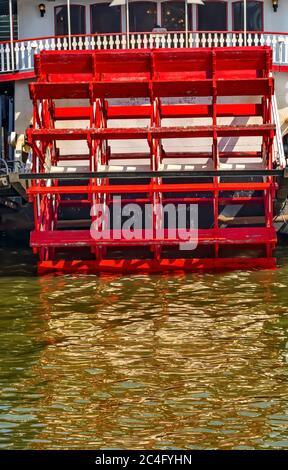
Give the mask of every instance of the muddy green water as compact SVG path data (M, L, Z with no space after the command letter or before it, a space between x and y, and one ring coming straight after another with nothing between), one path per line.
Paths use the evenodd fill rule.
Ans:
M212 275L102 277L88 276L36 277L33 267L33 259L28 251L0 248L1 261L0 278L1 309L0 316L0 449L97 449L101 448L140 449L205 449L288 448L288 247L278 249L278 269L274 271L240 272Z

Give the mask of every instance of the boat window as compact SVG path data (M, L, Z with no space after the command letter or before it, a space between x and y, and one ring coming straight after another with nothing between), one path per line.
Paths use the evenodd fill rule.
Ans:
M162 3L162 22L161 26L166 28L167 30L172 31L185 30L185 1L167 1ZM192 6L190 3L188 6L188 29L191 30L192 28Z
M247 1L247 31L263 31L263 2L257 1ZM237 1L232 4L233 22L233 30L238 31L243 31L244 27L244 6L243 8L244 2L242 1Z
M157 22L157 4L154 2L137 2L129 4L129 23L130 31L135 32L147 32L151 31L156 26Z
M103 4L99 4L91 5L91 33L114 33L121 32L121 6L114 6L110 7L108 2Z
M0 41L3 41L10 40L10 22L9 9L9 5L7 1L6 2L0 1ZM17 8L17 4L16 0L12 0L13 27L13 38L16 39L18 38L18 23Z
M70 5L71 17L71 34L85 34L86 30L85 25L85 6L79 5ZM59 6L55 8L55 35L59 36L68 35L68 23L67 6Z
M203 5L197 5L198 31L227 31L227 2L221 1L212 1L208 1Z

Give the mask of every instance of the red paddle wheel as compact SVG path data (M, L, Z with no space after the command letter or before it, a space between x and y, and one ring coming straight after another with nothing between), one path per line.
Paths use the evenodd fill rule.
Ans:
M270 268L276 265L272 252L276 242L276 235L273 226L273 201L276 186L271 171L275 166L273 159L273 144L275 132L271 111L274 82L270 72L272 65L271 50L265 47L169 50L65 51L43 51L36 59L37 81L29 85L34 108L33 124L26 133L33 152L33 170L35 174L28 193L34 205L35 228L31 235L31 245L39 257L39 272L57 270L71 272L119 271L123 272L249 268ZM185 240L190 245L183 250L183 240L177 230L172 231L159 207L198 206L198 229L191 230ZM126 204L152 208L148 226L127 228L124 213L120 226L111 215L112 206L122 211ZM224 223L221 214L233 214L238 217L238 224ZM90 226L99 230L96 236Z

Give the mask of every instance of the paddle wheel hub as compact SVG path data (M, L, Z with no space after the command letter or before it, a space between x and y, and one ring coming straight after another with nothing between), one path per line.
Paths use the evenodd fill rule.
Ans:
M31 245L39 256L39 271L94 272L103 271L120 272L254 268L271 268L275 266L273 255L276 238L273 222L273 202L277 182L269 172L278 165L273 156L275 129L272 117L272 99L274 92L271 49L265 47L168 50L66 51L42 51L36 58L37 81L30 84L30 94L34 104L33 125L27 131L27 137L33 152L33 170L35 177L28 192L34 206L35 229L31 234Z

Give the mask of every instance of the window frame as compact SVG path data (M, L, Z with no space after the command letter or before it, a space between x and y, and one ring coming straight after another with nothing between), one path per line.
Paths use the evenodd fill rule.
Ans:
M138 0L129 3L129 6L137 4L142 4L151 3L155 5L156 7L156 24L158 20L158 15L157 0ZM140 33L145 33L145 32L149 33L149 31L135 31L135 33L139 32ZM129 25L129 31L130 33L134 33L134 31L131 31L130 28L130 23ZM129 24L130 22L130 11L129 13Z
M69 6L76 6L84 9L84 33L75 34L71 32L71 36L80 36L87 35L86 15L86 5L80 4L74 4L74 3ZM67 32L67 35L57 35L56 32L56 9L60 7L66 7L67 9L67 2L66 4L56 5L54 7L54 36L56 37L60 37L67 36L68 34ZM68 22L68 17L67 20Z
M226 0L205 0L205 4L210 3L221 3L226 5L226 28L225 30L217 31L215 32L228 32L228 26L229 22L228 13L228 1ZM202 32L206 32L206 30L204 31L199 30L199 7L203 6L201 5L197 5L196 3L196 31L201 33ZM212 32L214 31L212 30L211 30Z
M247 0L247 4L250 2L248 1L253 1L258 3L262 5L262 29L257 31L251 31L247 30L248 34L249 32L254 33L252 32L259 33L264 32L264 1L262 0ZM242 31L240 30L236 31L235 29L235 25L233 9L233 5L239 3L243 3L243 0L236 0L231 3L231 7L232 25L232 31L238 33Z
M185 31L185 0L164 0L160 2L161 10L161 22L160 22L162 27L165 27L163 23L163 8L164 4L171 3L183 3L184 5L184 29L180 31ZM193 4L188 4L188 31L193 31ZM167 30L167 32L173 32L173 30Z
M121 34L123 33L122 14L122 5L120 5L120 28L119 32L115 32L97 33L93 33L92 30L92 10L94 6L107 6L112 9L112 8L114 8L109 6L111 2L104 1L100 3L94 3L90 4L89 12L90 16L90 34L101 34L99 35L104 34Z

